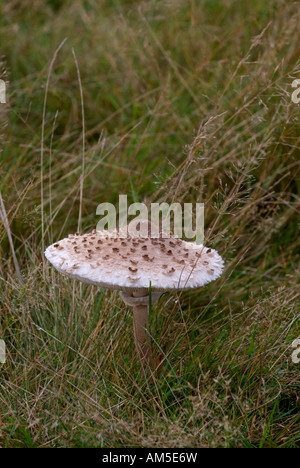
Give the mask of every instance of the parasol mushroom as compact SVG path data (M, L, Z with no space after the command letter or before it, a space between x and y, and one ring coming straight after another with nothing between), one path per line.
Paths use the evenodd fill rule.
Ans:
M171 236L164 238L164 233L160 231L157 236L153 237L151 232L157 232L149 221L143 221L136 224L137 229L130 229L130 225L118 230L93 231L87 234L74 234L48 247L45 252L46 257L58 271L67 276L97 286L121 291L121 298L125 303L133 308L134 326L134 334L137 348L142 363L150 363L150 346L147 339L148 325L149 301L156 303L164 291L178 291L184 289L198 288L216 279L221 275L223 267L223 260L215 250ZM149 290L152 295L149 299Z

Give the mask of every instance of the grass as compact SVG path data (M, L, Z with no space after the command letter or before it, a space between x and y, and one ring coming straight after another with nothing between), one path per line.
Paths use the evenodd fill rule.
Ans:
M2 3L0 37L2 63L0 77L8 82L8 103L0 106L1 134L0 188L10 225L0 224L0 337L6 341L8 356L0 371L0 447L300 447L299 366L291 361L292 341L300 336L299 267L299 156L300 106L291 102L292 80L299 78L300 52L299 11L293 3L263 0L250 2L201 0L162 2L147 2L76 0L71 2L27 0ZM152 346L163 363L161 375L149 374L145 380L134 351L132 315L115 292L104 291L66 279L53 270L42 256L42 248L76 230L81 217L83 231L96 227L96 206L103 201L116 202L119 194L128 194L130 201L205 202L206 244L216 248L227 262L223 277L205 288L176 296L165 294L151 313ZM62 46L49 73L50 62L63 39L68 38ZM50 85L44 101L48 72ZM81 90L85 109L83 123Z

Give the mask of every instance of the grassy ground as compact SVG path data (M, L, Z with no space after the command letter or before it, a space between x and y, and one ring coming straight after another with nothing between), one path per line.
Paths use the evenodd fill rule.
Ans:
M208 0L148 2L79 0L66 1L12 0L1 5L0 53L2 62L0 77L8 82L8 103L0 105L1 133L0 189L7 212L17 261L9 243L7 227L0 223L0 337L7 343L8 359L0 368L0 447L300 447L299 377L300 365L291 361L293 339L300 337L299 264L299 160L300 104L291 103L292 81L300 76L300 13L296 3L270 0L248 2ZM164 295L151 314L152 349L164 363L160 376L141 374L132 336L132 314L115 293L76 283L55 273L42 256L43 247L77 230L80 204L82 208L82 229L86 231L96 226L96 206L103 201L116 202L119 193L128 194L130 201L205 202L206 244L215 247L227 262L224 275L210 286L180 296ZM81 74L85 112L83 125L80 90L75 57Z

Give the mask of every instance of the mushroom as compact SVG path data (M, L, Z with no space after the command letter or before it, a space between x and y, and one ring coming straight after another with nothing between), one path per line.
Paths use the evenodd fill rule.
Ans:
M94 230L88 234L75 234L57 242L46 249L45 256L59 272L71 278L102 287L121 291L120 295L123 301L133 308L134 330L136 345L142 363L150 363L150 346L148 340L148 327L149 301L156 303L164 291L176 291L201 287L219 277L223 269L223 261L220 255L214 250L195 243L184 241L172 236L166 237L163 232L153 229L153 224L147 221L143 221L143 228L147 225L148 229L137 229L134 233L128 228L132 225L120 229L99 231ZM152 237L153 232L158 233ZM151 290L151 298L148 296Z

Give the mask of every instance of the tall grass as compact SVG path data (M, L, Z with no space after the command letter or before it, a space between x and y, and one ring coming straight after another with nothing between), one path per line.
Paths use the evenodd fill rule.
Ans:
M5 447L298 447L300 439L299 420L299 365L291 362L291 342L300 335L299 324L299 156L300 106L291 102L292 80L299 77L300 53L299 11L293 3L263 0L250 2L200 0L163 2L78 1L25 1L2 4L0 38L3 76L8 82L8 104L0 106L2 130L1 191L9 225L0 223L0 338L5 340L8 353L6 363L0 366L0 446ZM43 247L77 230L79 220L85 232L96 226L96 206L103 201L117 202L119 193L127 194L132 201L205 202L206 244L215 247L227 262L223 277L201 290L163 296L150 318L153 349L162 365L161 375L149 373L145 380L134 351L131 311L121 302L117 294L74 282L57 274L43 259ZM21 279L15 266L20 265Z

